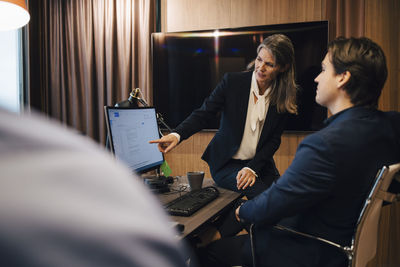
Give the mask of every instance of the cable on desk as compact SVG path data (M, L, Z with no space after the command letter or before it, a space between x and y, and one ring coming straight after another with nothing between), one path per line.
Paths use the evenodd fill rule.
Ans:
M186 192L187 192L188 186L184 185L179 186L176 190L175 188L170 188L170 191L168 192L163 193L164 195L177 194L179 193L181 196L181 193Z
M189 188L190 187L186 184L179 184L175 186L174 187L173 184L170 187L170 191L168 192L163 193L164 195L177 194L179 193L179 196L181 196L183 192L187 192ZM174 179L174 184L177 183L179 183L181 177L183 176L176 176L172 179Z

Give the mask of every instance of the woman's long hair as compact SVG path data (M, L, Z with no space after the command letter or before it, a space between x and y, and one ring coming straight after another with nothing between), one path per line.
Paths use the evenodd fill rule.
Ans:
M295 65L293 44L288 37L282 34L274 34L264 39L257 49L257 54L263 48L267 49L271 53L275 60L275 63L282 68L287 69L283 72L278 74L272 85L272 87L269 96L271 104L276 105L279 113L287 112L290 113L297 114L297 109L296 96L298 87L295 80ZM253 68L254 64L252 66L248 64L248 68Z

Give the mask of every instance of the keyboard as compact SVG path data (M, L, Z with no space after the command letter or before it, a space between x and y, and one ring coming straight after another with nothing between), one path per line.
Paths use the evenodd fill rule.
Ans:
M205 187L199 190L189 192L166 204L165 207L169 214L177 216L186 216L184 217L190 216L197 211L218 197L219 193L218 189L212 186L208 186L210 187Z

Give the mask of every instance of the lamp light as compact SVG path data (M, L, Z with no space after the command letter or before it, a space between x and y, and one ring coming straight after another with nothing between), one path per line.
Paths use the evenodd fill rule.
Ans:
M0 31L4 31L17 29L24 26L28 23L30 19L30 15L27 9L26 5L25 0L0 0Z

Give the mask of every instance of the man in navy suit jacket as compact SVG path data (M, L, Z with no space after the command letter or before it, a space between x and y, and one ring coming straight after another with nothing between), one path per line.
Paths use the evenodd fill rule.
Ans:
M278 223L299 231L315 235L343 245L349 245L354 232L359 213L370 189L377 171L383 166L392 164L400 161L400 149L398 128L400 124L400 114L396 112L382 112L377 110L378 100L387 76L386 60L382 49L368 38L339 38L329 43L327 55L322 63L322 70L315 80L318 84L316 98L318 103L328 108L332 115L326 122L325 128L305 138L299 146L294 160L285 173L268 189L255 198L246 202L236 209L237 220L256 224L256 256L261 266L347 266L347 260L344 254L319 242L290 234L275 229L271 226ZM223 266L223 262L230 264L252 264L248 238L246 235L218 241L209 245L208 257L215 261L214 265ZM233 250L238 246L242 253L241 259L234 256L241 253Z

